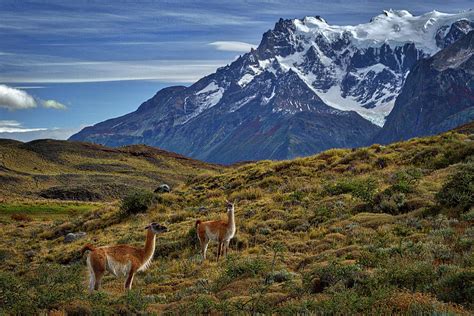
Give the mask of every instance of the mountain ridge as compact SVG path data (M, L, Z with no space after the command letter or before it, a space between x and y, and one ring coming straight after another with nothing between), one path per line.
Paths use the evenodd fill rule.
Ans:
M215 73L204 77L189 87L172 87L161 90L152 98L141 105L135 112L85 128L69 139L96 142L111 146L139 143L149 144L211 162L231 163L241 160L270 159L282 159L308 155L334 147L357 147L369 144L377 133L391 109L410 69L419 60L430 55L422 49L429 51L456 40L474 26L466 17L474 19L474 12L470 11L458 14L445 14L433 12L420 16L413 16L409 12L392 10L375 17L367 25L398 25L399 30L391 28L396 40L402 35L417 30L418 42L408 39L399 46L390 47L391 41L379 42L377 32L372 40L374 47L368 46L370 32L364 35L360 32L364 25L350 26L330 26L321 18L309 18L289 20L280 19L273 29L264 33L260 45L228 65L217 69ZM303 113L319 121L314 124L303 124L293 116L301 117ZM303 125L301 130L287 129L283 132L282 127L295 121ZM280 130L278 137L270 137L267 142L260 140L270 131ZM252 126L252 122L258 122L259 128L255 129L253 135L246 134L245 128ZM300 144L308 144L299 148L289 144L297 138ZM419 44L427 36L432 36L430 44ZM225 159L218 150L227 150ZM330 126L339 126L337 134Z

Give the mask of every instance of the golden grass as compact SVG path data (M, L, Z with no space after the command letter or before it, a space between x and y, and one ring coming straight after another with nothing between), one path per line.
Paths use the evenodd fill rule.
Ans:
M68 161L66 166L47 163L47 174L62 173L64 168L84 177L81 181L89 181L93 175L101 174L148 189L168 179L175 180L171 193L157 194L157 201L146 213L123 218L118 216L119 203L102 201L95 203L54 201L18 196L0 201L0 210L30 209L31 221L21 221L10 218L16 211L0 212L0 266L22 280L28 280L25 271L34 270L45 263L71 266L83 264L79 277L85 291L70 300L63 299L42 309L61 313L81 305L90 310L111 309L111 314L119 311L194 314L204 313L219 314L249 313L286 314L323 312L363 314L378 313L442 313L465 314L473 311L469 303L442 302L436 295L442 277L431 279L433 271L438 276L448 277L457 271L471 271L473 262L468 255L472 252L470 220L463 217L449 218L450 211L439 208L434 197L448 177L469 159L463 156L444 167L431 160L412 160L416 153L437 149L439 159L469 150L473 144L463 141L467 136L454 134L449 137L441 136L412 140L387 146L376 145L356 151L345 149L332 150L310 157L281 162L267 161L226 168L215 167L201 168L167 157L163 163L156 164L133 155L118 154L117 158L76 156L69 153L60 157ZM104 291L95 298L85 293L87 279L84 262L79 253L82 246L89 242L97 246L121 243L141 246L144 242L144 226L153 220L168 225L169 232L158 236L155 258L150 269L138 275L133 286L138 292L123 296L122 281L109 276L104 279ZM363 200L355 192L327 193L327 185L337 183L362 183L376 178L375 195L393 187L396 175L407 168L418 168L422 175L404 195L412 207L402 214L394 215L376 212L370 200ZM209 260L201 264L194 228L195 219L205 220L225 218L225 198L236 201L237 234L231 245L231 256L216 264L216 244L211 242L208 250ZM319 293L312 293L310 284L314 273L322 269L329 284ZM78 170L77 165L115 165L113 172ZM63 243L66 231L86 231L86 237L70 243ZM50 179L39 184L40 189L56 184L57 179ZM29 169L25 166L24 180L34 187ZM377 164L377 159L383 157L388 162L382 169ZM121 171L122 165L133 166L128 174ZM40 219L33 214L50 209ZM405 289L415 285L421 286L412 292ZM13 184L5 189L19 192ZM450 291L462 291L454 285ZM150 172L161 180L150 178ZM50 295L58 293L53 286ZM281 278L274 282L274 274Z

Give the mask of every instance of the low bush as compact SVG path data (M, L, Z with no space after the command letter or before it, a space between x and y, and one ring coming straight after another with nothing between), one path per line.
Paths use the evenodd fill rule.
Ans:
M10 314L15 315L26 314L34 314L36 311L35 306L32 302L31 292L28 291L27 284L10 272L0 270L0 314Z
M461 272L452 273L447 275L439 280L435 286L436 291L435 292L438 297L442 300L448 302L453 302L469 306L469 305L474 306L474 271L459 271Z
M242 257L233 254L229 254L226 259L223 270L220 275L216 280L215 289L218 290L223 286L231 282L236 279L252 277L262 276L270 270L270 266L269 263L259 258L247 257L242 258Z
M382 192L376 195L373 201L373 207L374 211L382 213L386 213L394 215L402 213L403 210L406 203L406 198L404 193L398 192L391 189L387 189Z
M418 181L423 175L420 169L416 168L411 168L397 172L393 175L392 184L393 182L391 189L403 193L410 193L414 191L415 186Z
M438 277L433 265L425 262L394 262L388 265L384 273L385 280L389 283L401 289L406 289L412 291L428 291L432 289L434 283Z
M369 178L364 178L362 179L343 179L336 182L325 187L325 193L329 195L349 194L349 193L355 197L360 199L366 202L371 202L376 192L377 187L377 183L375 179Z
M125 293L120 300L123 305L122 311L121 309L119 314L138 314L145 311L150 302L149 303L149 299L138 290L130 290Z
M225 263L223 275L231 279L243 277L254 277L268 270L268 263L258 258L247 258L241 259L236 256L229 255Z
M329 265L316 268L304 277L305 288L311 293L319 293L324 291L327 287L332 286L338 283L345 287L349 288L354 286L359 275L361 270L359 265L345 265L337 263L330 263Z
M443 186L440 191L436 195L436 200L440 205L451 208L456 208L464 212L468 211L471 206L474 205L474 163L469 163L461 166L460 170L453 175Z
M151 205L153 204L154 200L154 195L152 192L145 190L138 190L129 194L122 199L121 206L121 212L124 216L142 213L146 212Z

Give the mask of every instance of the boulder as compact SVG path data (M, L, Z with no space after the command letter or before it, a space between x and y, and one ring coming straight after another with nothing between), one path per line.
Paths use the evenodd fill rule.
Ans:
M86 232L79 232L75 233L69 233L65 236L64 241L66 243L70 243L77 240L82 238L86 236Z
M154 193L169 193L171 190L170 186L167 184L163 183L154 190Z

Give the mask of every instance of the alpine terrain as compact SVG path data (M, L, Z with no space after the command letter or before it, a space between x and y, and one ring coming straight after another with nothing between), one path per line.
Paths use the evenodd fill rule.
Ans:
M309 155L329 148L365 146L378 138L389 141L399 139L388 130L380 132L405 83L409 81L413 93L418 92L416 74L433 62L436 68L443 80L458 80L462 75L449 79L451 66L442 65L444 56L450 56L453 44L474 28L474 11L468 11L457 14L447 14L434 11L416 17L407 11L389 10L373 18L369 23L352 26L330 25L320 16L289 20L280 19L272 30L266 32L257 48L241 56L232 63L201 79L189 87L176 86L163 89L132 113L88 127L72 136L70 140L80 140L115 146L143 143L211 162L228 163L245 160L266 159L283 159ZM441 116L438 126L415 130L411 135L432 133L452 127L456 119L445 122ZM397 108L410 105L408 86L397 100ZM423 60L444 49L446 51L427 61ZM413 117L410 110L405 124L410 124ZM406 78L414 66L414 74ZM445 112L453 116L457 110ZM461 102L473 104L472 99ZM395 112L388 120L394 120ZM432 106L428 103L419 106Z
M376 141L384 143L407 139L416 136L432 135L474 120L474 31L472 31L454 44L439 52L432 57L421 61L412 69L400 94L396 101L394 109L387 118L387 122L380 134L376 137Z

